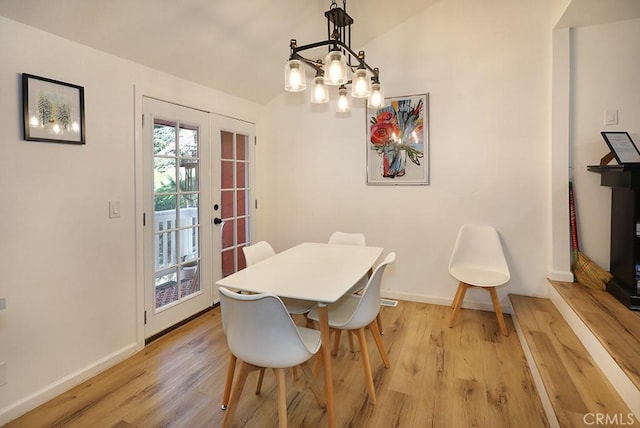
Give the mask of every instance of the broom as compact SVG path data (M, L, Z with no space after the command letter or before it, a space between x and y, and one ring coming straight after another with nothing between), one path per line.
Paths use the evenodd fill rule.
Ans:
M573 268L574 274L578 282L583 284L590 288L602 290L606 288L605 284L612 278L611 274L601 268L593 262L585 255L579 251L575 205L573 186L572 182L569 182L569 196L570 218L571 240L574 259Z

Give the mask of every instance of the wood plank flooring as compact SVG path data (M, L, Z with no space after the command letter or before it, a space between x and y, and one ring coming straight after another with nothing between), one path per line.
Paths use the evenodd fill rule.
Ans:
M378 400L377 406L368 402L359 350L351 354L345 335L337 356L333 358L337 422L338 427L547 427L548 424L516 333L505 337L500 334L494 313L463 309L454 328L447 327L451 311L450 307L400 301L398 307L383 307L384 342L388 350L392 368L385 370L370 333L366 334ZM226 342L222 332L219 307L152 343L136 355L10 423L6 427L219 427L223 416L220 406L228 360ZM273 372L267 370L260 396L252 393L257 374L251 375L239 404L234 425L240 427L277 427L277 388ZM291 427L314 427L327 426L324 409L319 408L302 376L295 383L288 372L287 381L288 420ZM515 332L511 318L506 315L508 331Z
M552 285L588 327L637 388L640 389L640 312L630 310L617 300L609 293L603 290L597 290L571 283L551 281Z
M595 414L623 417L625 422L631 417L629 409L591 357L587 350L566 322L551 300L540 298L509 294L513 309L530 349L547 392L559 425L563 427L582 427L593 418Z

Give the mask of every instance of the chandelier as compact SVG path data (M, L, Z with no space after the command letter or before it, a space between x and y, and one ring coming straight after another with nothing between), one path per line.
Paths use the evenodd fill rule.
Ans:
M357 54L350 48L352 18L346 11L346 0L343 0L343 8L338 7L335 0L332 0L330 9L324 13L327 20L327 40L298 46L296 39L290 39L290 55L285 67L285 91L296 92L304 91L307 86L305 67L309 67L315 71L310 92L310 102L315 103L328 103L328 85L338 86L337 112L349 112L351 108L351 103L347 93L347 86L351 85L351 96L355 98L368 98L367 106L376 108L384 106L384 97L379 78L379 69L371 67L365 60L365 52L360 50ZM328 53L324 59L311 60L302 56L301 52L324 46L328 46Z

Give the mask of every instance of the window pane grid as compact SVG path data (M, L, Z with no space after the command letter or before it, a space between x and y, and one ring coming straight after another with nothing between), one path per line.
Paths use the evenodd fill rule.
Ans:
M223 275L228 275L242 268L246 265L241 248L246 246L249 239L249 217L247 213L249 192L248 181L249 162L247 158L247 145L248 137L245 135L222 131L221 136L221 202L222 208L221 215L225 223L222 235L222 247L223 251L222 262Z
M154 189L155 207L154 211L156 272L156 309L171 305L200 290L198 265L200 261L199 248L199 159L199 127L158 119L154 119Z

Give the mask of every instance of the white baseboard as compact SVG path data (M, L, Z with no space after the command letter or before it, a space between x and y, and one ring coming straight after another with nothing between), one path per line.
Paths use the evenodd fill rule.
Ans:
M136 352L136 344L133 343L85 367L62 378L19 400L1 409L0 410L0 427L44 403L67 391L75 386L126 359Z
M563 271L549 271L547 277L551 280L563 282L574 282L574 276L572 272L570 271L567 272Z
M550 286L550 298L558 310L585 347L593 359L637 419L640 419L640 391L633 383L609 353L598 339L553 286Z
M447 298L431 296L387 290L381 290L381 297L385 298L416 302L433 304L446 306L450 306L452 302L452 298ZM462 306L464 308L493 312L494 310L492 303L479 302L471 300L470 296L466 296ZM512 307L508 298L506 303L501 302L501 308L503 313L512 314L513 312Z

